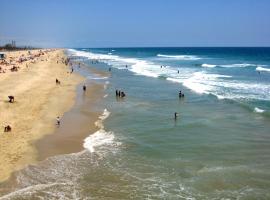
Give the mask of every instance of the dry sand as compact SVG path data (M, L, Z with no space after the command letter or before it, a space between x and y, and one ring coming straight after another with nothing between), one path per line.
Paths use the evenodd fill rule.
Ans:
M6 73L0 73L0 165L0 181L6 180L14 170L18 170L31 163L35 163L38 157L36 148L33 145L35 141L47 134L53 133L56 127L56 117L64 115L64 112L70 109L74 103L76 92L76 86L85 79L81 75L67 73L70 71L69 67L61 63L57 64L57 60L61 60L64 55L63 50L55 50L45 54L35 59L34 64L29 61L16 65L20 67L18 72L10 72L7 67ZM17 59L22 53L27 54L27 52L11 52L7 55ZM15 95L15 103L9 103L8 101L8 95ZM4 132L4 126L9 125L13 128L11 132ZM55 85L55 79L57 78L61 81L61 85ZM28 62L28 67L25 66Z

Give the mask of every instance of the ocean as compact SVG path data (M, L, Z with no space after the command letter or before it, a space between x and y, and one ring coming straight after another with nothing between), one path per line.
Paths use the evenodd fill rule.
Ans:
M75 63L81 62L96 70L110 71L111 76L99 77L94 74L84 74L88 79L104 85L104 98L98 102L98 107L103 113L95 125L100 129L94 133L90 133L83 143L85 150L77 153L54 156L36 165L27 167L15 175L19 186L16 191L4 196L0 199L69 199L207 199L270 199L270 48L96 48L67 49L68 54ZM116 97L115 90L125 91L125 98ZM183 92L185 97L179 98L179 91ZM177 119L173 118L175 112L179 113Z

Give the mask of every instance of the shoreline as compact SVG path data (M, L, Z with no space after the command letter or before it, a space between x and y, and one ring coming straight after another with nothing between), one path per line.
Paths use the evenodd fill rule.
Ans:
M103 98L104 94L104 88L103 84L99 83L86 79L84 82L87 88L84 93L82 89L82 84L78 84L76 91L76 97L75 102L71 109L64 114L61 120L61 125L55 129L53 133L46 136L35 142L35 145L38 152L38 161L44 160L50 157L62 154L66 154L75 153L81 151L86 148L83 147L84 139L90 135L95 133L99 128L95 124L102 112L98 107L98 102ZM85 72L99 76L108 76L105 72L94 70L81 65L80 71L75 71L85 76Z
M0 158L0 168L1 172L0 177L0 182L7 180L13 172L21 169L30 164L36 163L38 159L38 152L34 144L38 140L46 135L53 133L56 127L56 116L62 116L66 112L72 108L75 102L76 92L76 86L85 79L77 73L69 74L70 68L61 62L61 58L67 58L62 49L60 50L52 50L25 62L16 61L21 58L22 54L26 55L27 51L8 52L7 55L12 61L9 65L5 66L1 65L2 69L4 68L5 72L0 74L0 82L1 86L0 91L0 122L1 126L0 135L0 145L1 149ZM10 103L6 100L8 95L14 95L15 99L14 103ZM12 67L15 63L19 70L12 72L8 71L8 67ZM3 127L9 125L13 128L11 132L5 132ZM61 85L55 85L55 78L61 80ZM40 50L30 51L35 55Z

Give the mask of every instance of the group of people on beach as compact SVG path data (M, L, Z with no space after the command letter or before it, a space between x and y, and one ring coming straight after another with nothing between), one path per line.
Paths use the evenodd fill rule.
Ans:
M6 73L9 66L10 68L8 69L12 72L16 72L21 68L20 65L24 63L26 63L26 67L28 68L28 64L30 60L31 63L34 63L39 57L42 62L43 60L41 56L42 56L51 51L53 50L45 50L31 51L29 50L26 54L22 54L17 57L18 56L6 56L0 60L0 73ZM12 128L10 124L4 126L4 132L11 132ZM16 98L12 95L9 95L8 98L9 99L8 102L10 103L14 103L15 99Z
M181 90L179 92L179 96L178 94L179 98L184 98L185 94L184 96L184 92L183 94Z
M116 97L124 98L126 96L125 92L118 90L115 91Z
M4 58L0 59L0 73L6 73L8 69L11 72L16 72L20 69L20 65L24 63L26 63L26 67L28 67L28 63L35 63L37 59L41 56L46 54L49 50L38 50L38 52L36 52L28 51L28 54L23 54L23 53L19 56L5 56Z

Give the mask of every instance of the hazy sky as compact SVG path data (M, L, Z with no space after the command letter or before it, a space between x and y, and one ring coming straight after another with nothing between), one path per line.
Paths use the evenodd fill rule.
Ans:
M0 0L0 45L13 39L17 41L17 44L28 45L56 47L101 47L134 46L270 46L270 0Z

